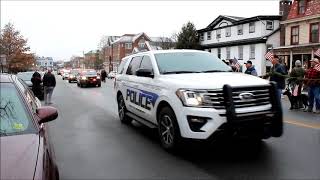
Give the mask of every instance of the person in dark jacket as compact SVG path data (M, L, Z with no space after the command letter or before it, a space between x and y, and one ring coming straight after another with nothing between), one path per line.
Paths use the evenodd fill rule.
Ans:
M42 89L41 82L42 82L40 72L39 74L36 70L32 76L31 80L32 84L32 90L35 96L40 99L43 99L42 93Z
M285 66L284 65L280 63L279 57L276 55L274 55L274 59L272 61L273 66L270 73L269 72L270 77L270 81L276 82L277 84L277 94L279 100L281 97L282 91L285 87L285 75L287 75L287 71Z
M290 74L290 78L288 81L292 88L292 95L293 101L292 108L295 109L302 108L303 106L301 99L301 91L303 83L303 80L302 80L305 74L305 70L302 68L302 64L300 60L298 60L295 62L295 66L292 70ZM295 92L296 90L297 88L297 92Z
M103 69L101 72L101 81L106 82L105 80L107 75L106 71Z
M257 72L255 68L252 64L252 61L247 61L247 62L243 64L245 64L247 69L246 68L245 74L247 74L257 76Z
M52 104L51 99L53 93L54 87L55 89L56 83L55 77L52 73L51 70L47 70L49 71L44 75L43 79L44 93L45 104L48 105L48 104Z

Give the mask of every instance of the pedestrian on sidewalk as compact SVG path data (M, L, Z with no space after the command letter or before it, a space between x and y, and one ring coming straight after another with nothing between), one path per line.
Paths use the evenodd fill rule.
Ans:
M274 57L272 61L273 66L270 73L269 72L270 80L277 83L277 96L279 100L281 99L282 91L285 87L285 75L287 75L287 73L286 69L284 65L280 63L279 57L276 55L274 55Z
M31 80L32 84L32 91L35 96L39 99L42 100L43 96L42 95L42 91L41 82L42 82L40 73L36 71L35 71L32 76Z
M101 81L105 83L106 82L106 78L107 74L104 68L101 72Z
M255 68L252 64L252 61L246 61L248 62L244 63L245 64L247 69L246 68L245 74L254 75L252 76L257 76L257 72Z
M55 76L52 73L50 69L49 69L46 74L45 74L43 78L44 94L45 104L47 105L52 104L51 100L54 88L55 88L56 84Z
M291 87L292 97L292 105L293 109L296 109L303 108L303 105L301 97L301 93L303 82L303 80L302 80L305 74L305 70L302 68L302 64L300 60L298 60L295 62L295 66L292 70L290 74L290 79L288 80L289 88Z
M315 58L310 61L311 62L311 66L310 67L307 71L305 76L306 80L304 81L305 85L309 87L308 95L309 97L309 105L307 110L305 111L311 112L313 111L314 103L316 107L316 113L319 114L320 114L320 77L320 71L314 68L318 63L319 65L319 60L316 58Z

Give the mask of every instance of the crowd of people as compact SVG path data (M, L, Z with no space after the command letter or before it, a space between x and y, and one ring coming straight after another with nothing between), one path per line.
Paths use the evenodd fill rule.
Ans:
M281 61L277 55L274 54L272 62L273 66L271 69L271 71L264 76L260 76L263 78L269 78L269 80L277 83L277 95L279 99L280 99L284 89L288 90L290 92L286 95L290 96L291 105L290 109L300 109L304 108L304 111L309 112L314 112L320 115L320 70L315 68L320 63L318 58L313 58L310 62L310 67L306 68L302 66L302 62L299 60L295 61L295 65L293 69L289 73L286 67ZM243 72L246 74L257 76L257 72L254 66L250 60L245 63L246 70ZM235 63L223 61L228 65L236 72L242 72L241 67L236 69ZM306 101L307 106L305 109L303 101L305 96L307 100ZM313 110L315 105L315 112ZM305 94L302 93L305 92Z

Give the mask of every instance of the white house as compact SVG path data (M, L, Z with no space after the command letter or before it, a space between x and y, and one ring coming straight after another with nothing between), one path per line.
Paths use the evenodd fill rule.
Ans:
M241 64L248 60L252 61L259 75L265 74L267 67L271 66L270 62L267 62L264 56L266 53L268 48L277 47L280 45L280 38L279 23L281 16L274 15L270 16L256 16L248 18L220 15L211 23L205 28L198 30L200 38L200 43L203 49L217 55L220 59L227 60L237 58Z
M37 57L36 62L38 67L45 69L52 68L53 68L53 58L51 57Z

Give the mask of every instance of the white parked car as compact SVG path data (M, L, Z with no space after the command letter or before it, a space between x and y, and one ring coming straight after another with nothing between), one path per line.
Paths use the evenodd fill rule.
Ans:
M64 80L68 79L70 71L71 70L64 70L62 76L63 81Z
M197 139L202 140L218 138L219 135L226 136L231 136L236 135L248 137L259 141L271 137L278 137L282 135L283 131L283 118L280 100L276 98L276 85L258 77L235 72L231 72L231 68L225 64L213 54L208 52L192 50L158 50L138 53L124 58L119 67L114 86L117 94L118 110L120 121L124 123L130 123L133 119L144 124L149 127L158 129L161 145L168 150L172 150L179 146L183 138L188 139Z
M116 76L117 72L115 71L111 71L113 72L110 72L107 76L108 79L112 79Z

